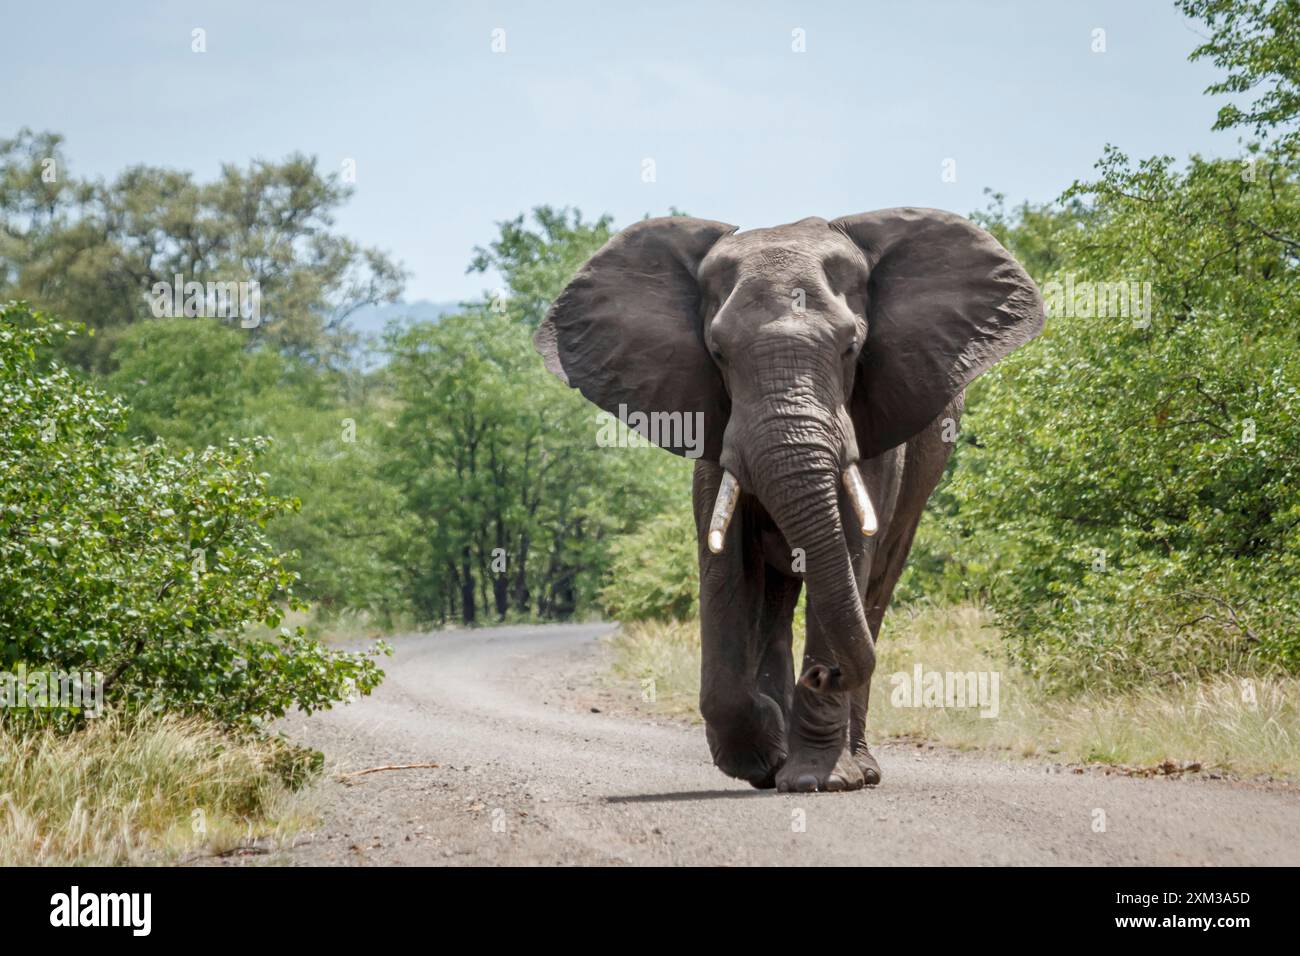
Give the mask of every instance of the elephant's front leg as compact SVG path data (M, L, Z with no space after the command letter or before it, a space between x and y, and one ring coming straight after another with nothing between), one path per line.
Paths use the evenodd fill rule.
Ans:
M760 540L758 504L744 495L738 504L721 554L711 553L704 539L722 470L700 462L695 471L694 496L700 535L700 611L702 654L700 709L706 723L706 736L715 764L725 773L761 788L771 788L786 755L786 736L794 679L791 651L791 622L801 583L765 566Z
M842 693L817 692L803 686L797 686L789 723L787 760L777 778L777 787L783 791L854 790L880 781L879 768L866 746L863 732L870 685L869 679L859 689ZM832 644L810 598L807 614L805 657L800 673L806 671L809 666L832 658ZM862 584L870 578L878 540L851 536L847 543L861 594ZM873 500L892 510L894 497L889 482L871 470L868 474ZM880 618L872 615L869 606L864 605L873 642L878 633ZM852 516L845 510L841 520L851 528ZM889 512L883 511L883 518L888 522Z
M882 772L879 763L870 750L866 737L866 724L872 683L868 681L852 693L850 720L850 749L868 787L881 784ZM897 574L890 576L891 566L886 559L884 578L873 579L868 586L864 598L864 606L869 628L873 641L878 641L883 617Z
M865 782L862 768L854 756L849 732L853 696L858 692L817 692L799 684L795 691L788 735L788 756L776 779L777 788L783 791L836 791L861 789ZM826 660L829 646L820 624L816 622L815 610L811 605L808 609L807 638L804 669L816 662Z

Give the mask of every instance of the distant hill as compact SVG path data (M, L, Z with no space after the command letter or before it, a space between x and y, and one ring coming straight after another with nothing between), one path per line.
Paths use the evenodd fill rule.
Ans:
M460 311L460 302L432 302L424 299L413 302L398 302L364 306L348 317L346 325L362 337L354 357L361 369L372 370L386 363L386 357L380 350L382 333L389 322L395 320L403 324L421 321L436 321L446 315Z
M455 301L443 302L433 302L426 300L420 300L413 302L398 302L364 306L349 316L347 323L352 330L359 333L377 335L382 333L388 322L394 319L408 321L435 321L445 315L459 311L460 303Z

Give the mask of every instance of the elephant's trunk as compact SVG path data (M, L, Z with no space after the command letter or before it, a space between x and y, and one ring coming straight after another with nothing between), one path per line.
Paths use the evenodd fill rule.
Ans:
M818 427L816 417L795 413L793 421L769 423L751 433L747 446L740 452L746 464L746 480L753 484L745 489L756 495L778 526L791 549L802 549L810 612L815 616L828 646L809 645L801 683L817 691L843 691L855 688L869 680L874 666L874 648L850 559L840 508L840 491L844 476L844 444L835 426ZM849 488L850 499L860 491L870 518L863 515L863 500L854 501L863 527L853 529L854 534L867 531L866 525L875 521L864 488Z

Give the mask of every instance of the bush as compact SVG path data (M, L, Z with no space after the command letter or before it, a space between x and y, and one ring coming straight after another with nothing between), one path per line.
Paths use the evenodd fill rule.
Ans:
M663 620L688 620L696 615L699 589L696 529L689 507L684 501L681 507L662 513L638 530L615 539L607 582L600 594L601 603L607 614L620 621Z
M309 711L372 689L383 676L370 653L344 653L328 650L296 630L260 637L245 633L250 624L280 625L281 603L294 604L294 576L264 537L267 523L297 504L266 494L267 475L255 466L267 443L257 438L171 456L163 445L115 442L126 426L127 408L45 357L73 331L18 303L0 309L0 645L0 667L102 673L108 702L201 714L227 725L250 726L296 706Z

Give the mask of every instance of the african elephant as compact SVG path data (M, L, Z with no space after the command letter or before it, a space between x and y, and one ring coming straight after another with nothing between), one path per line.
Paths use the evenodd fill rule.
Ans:
M700 705L714 762L724 772L764 789L850 790L881 781L880 768L864 740L869 688L881 620L906 560L919 519L950 455L967 383L1042 330L1043 301L1028 274L990 234L960 216L926 208L894 208L829 221L819 218L744 232L724 223L680 216L644 220L620 232L590 258L558 297L534 339L551 371L606 411L690 416L703 430L693 452L654 436L670 450L696 457L692 492L699 545L702 670ZM806 652L797 682L792 661L792 615L804 583L808 589Z

